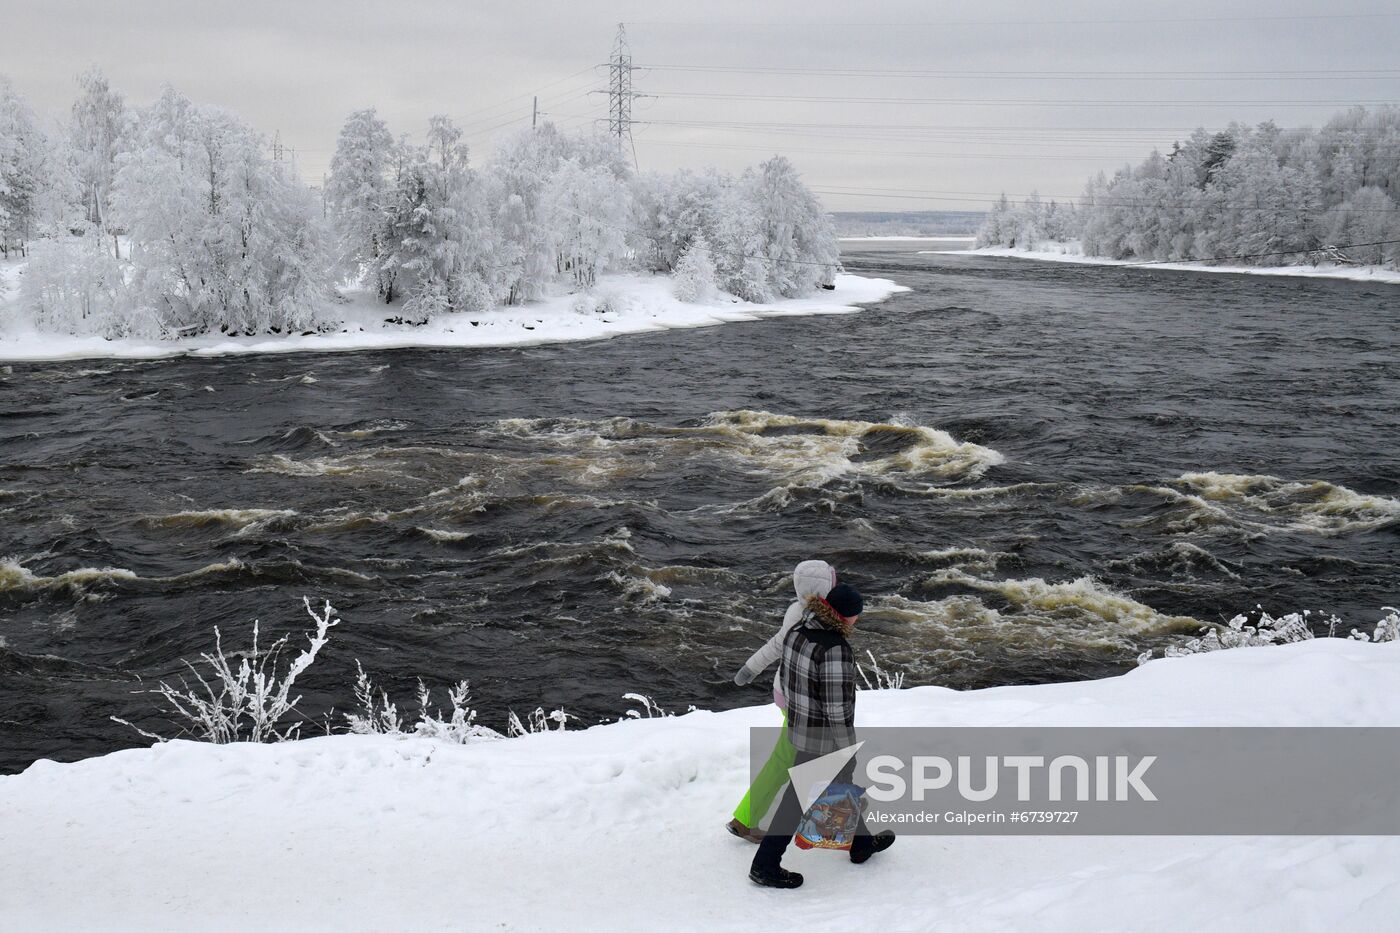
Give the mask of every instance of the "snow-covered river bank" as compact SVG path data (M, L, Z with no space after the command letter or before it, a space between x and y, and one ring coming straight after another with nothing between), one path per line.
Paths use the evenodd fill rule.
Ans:
M748 727L775 724L772 706L646 720L460 746L418 738L335 736L283 744L216 746L184 742L124 751L72 764L36 763L20 776L0 777L0 925L10 931L71 929L182 930L211 927L316 930L459 929L648 931L692 929L929 930L1384 930L1400 910L1400 839L1392 837L1050 837L907 836L866 866L852 866L837 853L792 850L787 862L808 879L796 893L755 888L744 878L753 848L722 831L730 808L746 783ZM858 723L878 725L1400 725L1400 645L1324 640L1155 661L1126 675L1098 681L956 692L934 687L860 694Z
M116 339L37 332L16 323L0 327L0 362L76 359L152 359L184 355L199 356L424 348L511 347L602 339L621 335L790 316L855 313L862 305L880 301L904 289L887 279L838 274L833 291L821 291L809 298L783 299L759 304L721 295L701 304L676 300L670 278L660 276L606 275L591 292L562 295L523 306L498 308L478 313L445 313L418 327L388 321L400 311L358 293L338 310L344 321L338 329L318 334L250 337L204 336L170 340ZM16 301L22 264L12 263L0 270L0 321L5 321L4 303Z
M1325 263L1314 265L1280 265L1274 266L1206 263L1202 262L1144 262L1136 260L1122 260L1086 255L1080 252L1076 241L1064 242L1045 242L1037 250L1027 250L1011 247L988 247L960 250L924 250L919 252L932 255L948 254L991 256L1076 264L1248 275L1335 279L1375 283L1400 284L1400 271L1376 265L1344 265Z

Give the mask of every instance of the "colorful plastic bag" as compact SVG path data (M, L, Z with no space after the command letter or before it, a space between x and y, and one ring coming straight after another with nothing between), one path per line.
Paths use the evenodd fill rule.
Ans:
M802 849L820 848L824 849L849 850L861 823L864 789L856 785L845 783L832 783L812 805L802 818L794 838L796 845Z

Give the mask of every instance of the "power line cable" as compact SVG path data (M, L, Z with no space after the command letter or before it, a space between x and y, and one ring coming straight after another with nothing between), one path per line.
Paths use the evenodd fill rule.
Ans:
M905 21L812 21L808 20L727 22L721 20L683 21L646 20L630 21L625 25L687 28L706 27L730 30L741 28L835 28L839 29L862 28L924 28L1045 26L1124 25L1156 25L1196 23L1326 21L1385 19L1400 17L1398 12L1361 12L1357 13L1237 15L1140 18L1116 18L981 20Z
M859 193L875 192L918 195L923 194L951 194L1003 196L1022 199L1034 197L1062 200L1072 200L1084 197L1083 193L1076 195L1058 195L1034 191L1028 194L1015 194L1004 191L977 191L934 189L914 189L868 186L861 186L828 184L813 186L838 193L842 192ZM1148 198L1101 198L1096 196L1095 203L1109 203L1138 206L1149 202L1155 204L1163 202ZM1393 209L1378 209L1389 213ZM1178 207L1185 202L1174 202Z
M886 157L1001 159L1024 160L1062 160L1085 162L1093 159L1093 155L1083 155L1058 153L1029 152L1024 154L966 152L918 152L891 150L867 150L797 147L784 147L783 152L789 152ZM645 143L652 145L687 148L758 151L773 152L775 147L752 145L735 145L715 143L696 143L649 140L643 137ZM1140 154L1140 150L1123 154L1105 153L1100 150L1093 154L1103 159L1130 160Z
M533 97L548 89L576 78L586 73L594 71L596 66L590 65L573 73L520 95L474 110L462 115L461 119L468 122L471 117Z
M1374 209L1341 207L1325 208L1287 207L1263 205L1193 204L1178 202L1164 202L1151 199L1112 200L1095 197L1095 203L1113 206L1134 207L1161 207L1176 210L1188 210L1193 209L1250 212L1274 211L1282 213L1313 214L1342 213L1375 214L1400 214L1400 208ZM825 186L812 186L814 193L835 196L892 199L910 201L917 201L997 203L1000 198L962 196L951 197L911 194L888 194L854 190L830 190ZM1039 195L1056 201L1062 198L1069 203L1082 196L1063 196Z
M869 123L842 123L811 121L671 120L654 119L646 121L633 121L638 124L739 129L755 129L773 132L797 130L829 129L838 131L855 130L912 131L965 130L1031 132L1176 133L1189 134L1204 128L1200 125L1190 126L1072 126L1048 127L1043 125L1011 124L963 124ZM1354 135L1385 137L1386 133L1375 130L1362 129L1345 131ZM1307 125L1297 126L1279 126L1279 130L1283 132L1316 129Z
M1226 70L1164 71L1132 70L1087 70L1069 71L1047 70L949 70L757 66L751 67L715 65L673 65L637 65L650 71L672 71L707 74L753 74L781 76L858 78L863 77L893 78L986 79L1034 79L1099 80L1106 78L1129 80L1271 80L1295 78L1307 78L1311 80L1348 80L1400 78L1400 69L1317 69L1234 71Z
M1082 106L1109 107L1232 107L1249 106L1294 107L1326 106L1335 107L1366 106L1390 106L1393 100L1315 100L1297 101L1275 100L1134 100L1088 99L1073 100L1032 98L920 98L910 97L810 95L661 91L653 93L659 98L728 101L760 101L857 104L868 105L1027 106L1077 107Z

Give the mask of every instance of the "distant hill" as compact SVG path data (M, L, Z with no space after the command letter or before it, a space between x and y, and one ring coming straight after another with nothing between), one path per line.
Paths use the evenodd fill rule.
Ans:
M875 211L830 212L838 234L843 237L866 236L906 236L952 234L975 234L987 216L983 211L909 211L897 212Z

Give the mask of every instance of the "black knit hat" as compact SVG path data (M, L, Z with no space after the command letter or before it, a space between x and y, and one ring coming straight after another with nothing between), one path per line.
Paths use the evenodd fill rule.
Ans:
M861 594L852 585L842 583L832 588L826 596L827 603L838 613L846 619L851 619L861 614L863 610L863 600Z

